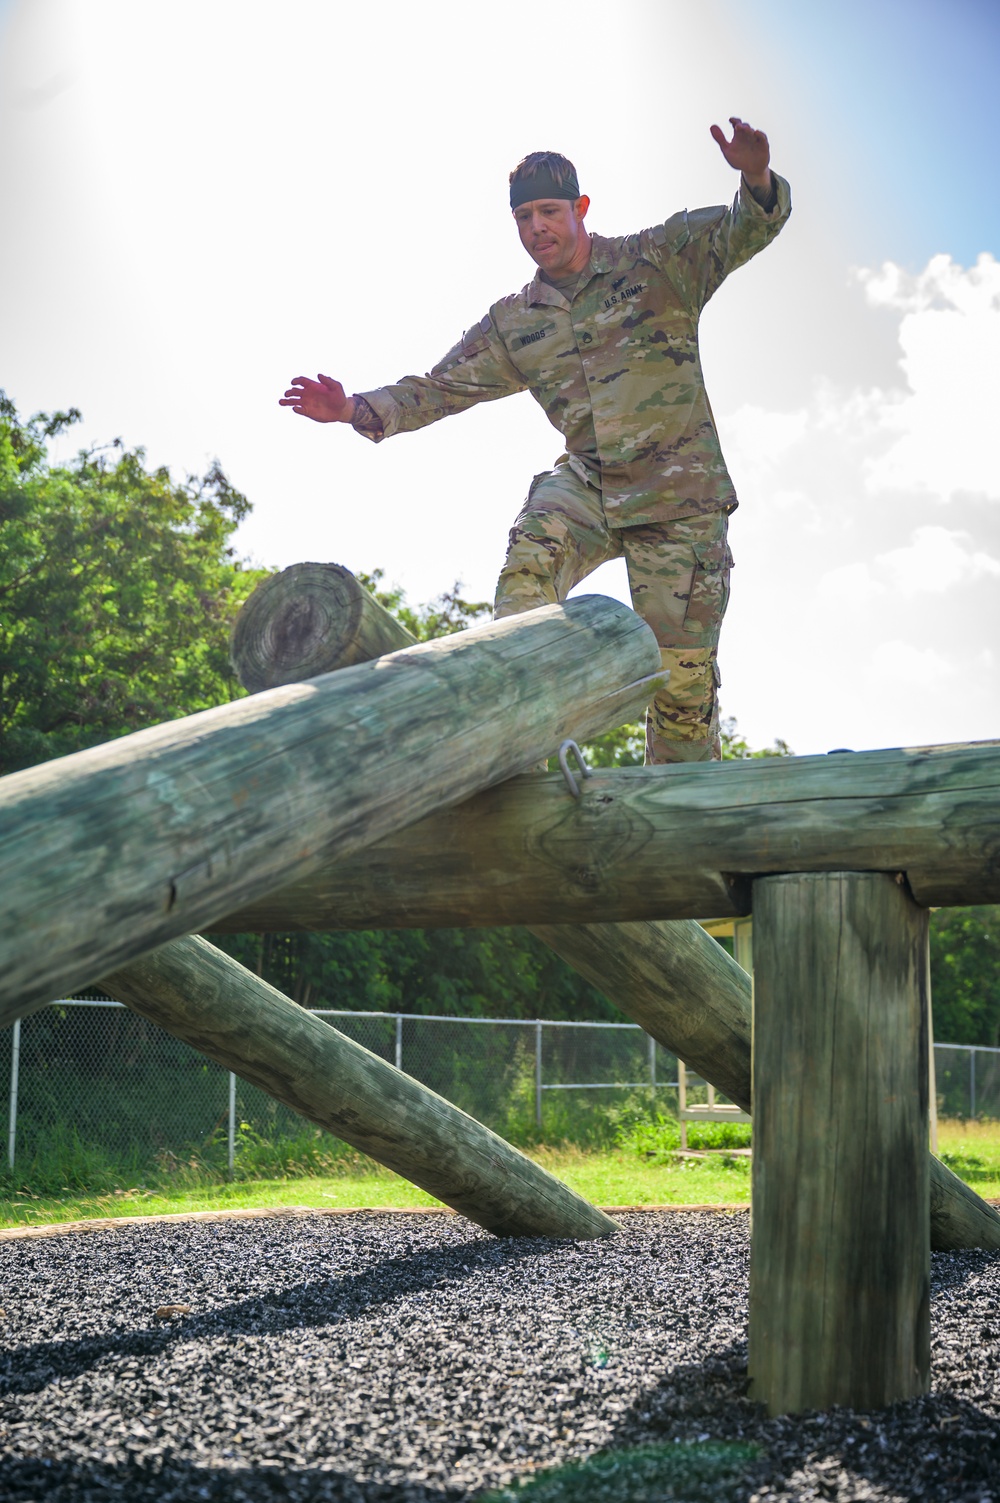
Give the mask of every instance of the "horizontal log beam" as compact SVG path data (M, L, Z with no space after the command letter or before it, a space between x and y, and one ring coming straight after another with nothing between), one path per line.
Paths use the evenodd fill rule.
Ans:
M290 1000L201 938L186 936L102 979L101 986L131 1009L412 1182L496 1235L595 1238L615 1233L617 1224L511 1145L447 1101Z
M0 779L0 1026L39 1000L65 995L176 936L193 932L335 857L341 859L394 831L532 765L566 738L597 733L638 714L662 677L659 652L651 629L622 604L603 597L589 596L410 648L301 684L279 688Z
M735 916L750 912L750 881L754 876L792 871L903 870L918 904L929 906L1000 902L1000 742L949 747L880 750L851 754L596 770L573 799L560 773L522 775L365 849L345 867L328 863L312 876L226 917L216 929L237 932L453 926Z

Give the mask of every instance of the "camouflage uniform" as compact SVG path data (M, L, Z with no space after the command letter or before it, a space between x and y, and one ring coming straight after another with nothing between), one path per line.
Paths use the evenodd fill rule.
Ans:
M776 202L766 210L743 181L733 206L681 212L662 224L622 238L592 237L591 260L571 300L539 275L520 292L501 299L425 377L407 376L394 385L361 394L382 426L367 435L376 439L415 429L475 404L529 389L564 438L567 450L552 472L537 477L511 534L509 554L497 588L498 616L557 599L607 557L625 556L635 605L655 630L673 679L651 705L647 734L648 760L696 760L718 755L717 643L728 594L731 559L726 539L726 516L737 505L703 382L696 334L700 311L727 274L757 253L777 234L791 211L788 184L772 173Z

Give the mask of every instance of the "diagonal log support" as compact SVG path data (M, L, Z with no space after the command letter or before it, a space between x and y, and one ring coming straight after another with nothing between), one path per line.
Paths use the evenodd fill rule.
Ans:
M203 939L188 937L174 941L102 980L101 986L131 1009L454 1208L496 1235L587 1239L606 1236L618 1230L615 1222L473 1118L291 1001Z

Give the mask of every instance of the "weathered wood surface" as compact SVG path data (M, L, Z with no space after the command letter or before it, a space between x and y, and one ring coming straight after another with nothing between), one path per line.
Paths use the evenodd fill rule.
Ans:
M264 580L245 603L234 624L230 642L230 659L241 683L252 692L301 681L400 649L414 642L413 636L366 591L348 569L334 563L298 563Z
M891 874L845 872L765 877L754 885L754 1138L749 1330L750 1393L774 1414L833 1407L878 1408L927 1392L930 1380L927 999L927 916Z
M201 938L186 936L102 979L101 986L136 1012L406 1178L496 1235L589 1238L607 1236L618 1229L615 1222L473 1118L303 1009Z
M350 871L332 866L224 921L230 931L451 926L739 916L749 911L751 877L770 872L821 870L904 870L916 900L926 906L1000 902L1000 741L956 746L881 750L854 754L594 771L578 801L570 797L560 774L525 775L399 832L352 861ZM337 665L396 650L410 635L340 565L296 565L260 588L243 609L255 620L256 674L290 671L295 652L281 656L282 625L299 610L310 623L301 662Z
M638 714L661 676L659 651L649 626L617 601L591 595L411 648L298 685L282 687L5 778L0 783L0 1025L42 997L62 996L176 936L199 929L335 856L341 857L538 761L568 736L584 738Z
M532 931L656 1040L745 1110L751 1111L752 980L697 923L680 921L534 926ZM930 1156L930 1246L937 1251L975 1247L1000 1251L1000 1215L938 1159Z
M584 919L634 913L652 889L657 912L665 911L664 865L671 873L672 893L683 915L722 916L749 909L749 882L698 866L698 829L689 830L684 864L671 869L671 842L653 841L654 829L636 831L620 789L637 779L674 788L669 805L684 819L686 773L781 772L810 763L826 769L827 758L810 758L695 767L628 769L587 779L581 802L571 801L560 775L518 777L420 825L361 853L346 866L324 865L310 882L224 920L230 930L409 926L525 922L616 1005L718 1089L749 1111L751 1086L751 986L749 977L695 923L566 923L574 899ZM1000 1248L1000 1216L937 1159L931 1158L931 1244L935 1249ZM900 776L937 779L942 755L974 752L975 766L963 755L958 769L973 792L996 775L997 742L978 746L870 753L830 759L840 766L871 758L897 791L879 790L878 801L901 797ZM364 650L335 604L326 613L334 654L342 641L354 643L350 651L391 651L405 630L370 601ZM988 813L978 811L985 819L987 871L995 871L996 841ZM553 835L528 843L527 824ZM744 798L737 815L748 824L748 801ZM540 928L554 908L559 925ZM696 777L694 787L723 788ZM598 793L605 775L616 780ZM926 772L922 758L934 754Z
M220 927L234 931L421 927L658 918L727 917L749 912L751 876L786 871L842 869L904 870L917 901L926 906L1000 902L1000 742L941 749L892 749L832 757L818 756L596 770L573 799L560 773L522 775L367 848L346 868L327 863L315 875L226 918Z

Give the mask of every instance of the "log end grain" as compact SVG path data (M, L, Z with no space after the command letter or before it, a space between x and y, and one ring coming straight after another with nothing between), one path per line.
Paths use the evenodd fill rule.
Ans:
M365 659L371 654L362 646L375 628L380 635L381 651L390 651L409 644L413 638L367 593L348 569L333 563L298 562L263 581L245 603L235 622L230 641L230 660L240 681L251 693L309 679Z

